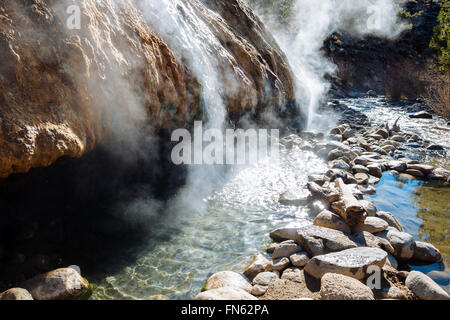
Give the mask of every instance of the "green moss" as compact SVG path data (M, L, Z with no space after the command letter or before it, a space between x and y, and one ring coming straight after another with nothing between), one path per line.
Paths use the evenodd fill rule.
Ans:
M438 19L439 23L434 29L434 35L430 43L430 47L438 51L440 55L440 63L442 71L446 71L450 70L450 0L444 0L442 4L441 10Z

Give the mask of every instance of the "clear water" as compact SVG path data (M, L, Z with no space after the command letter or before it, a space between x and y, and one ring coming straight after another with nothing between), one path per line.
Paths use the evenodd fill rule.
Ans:
M269 232L276 228L288 225L299 226L310 224L312 220L308 215L306 208L286 207L280 205L278 201L280 194L290 189L304 187L308 174L321 173L326 169L326 164L311 152L305 152L295 147L291 150L282 149L279 161L271 161L252 167L235 167L223 177L222 183L216 191L201 200L205 204L197 210L191 211L180 208L170 213L169 217L159 225L155 227L146 247L138 249L138 260L131 262L121 270L102 275L86 276L96 285L92 299L147 299L155 295L165 295L172 299L191 299L199 293L204 283L211 274L223 270L233 270L241 273L255 254L264 251L264 247L270 242ZM374 197L379 209L393 212L405 226L406 230L419 239L432 242L447 254L449 245L448 236L448 196L434 196L440 192L430 188L431 204L435 200L444 211L435 210L433 215L441 226L439 231L432 228L426 223L427 205L421 206L417 196L419 188L428 188L417 182L413 182L400 184L391 177L386 176L382 179L377 193ZM393 122L398 114L407 114L402 108L389 105L382 99L350 99L341 101L362 111L375 123ZM410 120L405 117L400 122L403 129L412 131L449 147L448 131L435 128L436 123L428 120ZM432 275L441 285L448 285L448 276L446 272ZM423 152L428 161L436 161L441 164L449 163L447 157L430 158ZM443 265L432 265L426 271L445 271ZM437 124L446 127L443 119L439 119ZM410 150L415 155L418 150ZM448 266L448 254L445 262Z

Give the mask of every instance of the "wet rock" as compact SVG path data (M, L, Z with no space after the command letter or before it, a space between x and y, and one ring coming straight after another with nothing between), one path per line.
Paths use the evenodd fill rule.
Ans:
M389 241L395 250L394 255L397 259L402 260L408 260L412 258L414 254L415 246L416 246L414 238L410 234L398 231L398 230L392 227L388 227L388 229L384 231L377 234L376 235Z
M395 160L393 161L389 161L387 164L388 169L391 170L397 171L399 173L405 173L407 169L407 167L406 163L399 161L395 161Z
M346 233L350 233L351 229L350 228L340 216L331 212L327 210L324 210L315 218L313 223L317 226L322 227L328 228L340 231Z
M257 298L244 290L239 288L231 287L221 287L221 288L209 290L201 293L196 296L193 300L230 300L234 301L241 300L247 301L248 300L258 300Z
M265 271L269 272L276 271L281 272L283 271L290 266L290 262L289 258L285 257L277 259L276 259L269 263L267 266Z
M425 176L423 172L418 170L410 169L409 168L406 172L406 174L411 176L415 178L423 179Z
M382 219L375 217L370 216L365 219L365 220L363 225L356 226L352 227L352 230L354 234L361 232L366 231L372 234L373 234L384 231L385 230L389 227L388 223Z
M342 134L342 139L345 140L346 140L354 136L355 135L355 131L349 128L347 128Z
M384 139L388 139L390 135L389 136L389 132L385 129L380 129L376 131L376 134L382 136Z
M271 239L275 241L275 242L279 242L289 240L294 240L294 242L297 238L297 228L281 228L273 231L270 234Z
M35 300L65 300L87 298L90 296L92 289L88 281L81 276L77 271L71 268L60 268L35 277L23 283L22 287L28 290Z
M310 259L307 253L305 252L300 252L294 254L289 257L292 265L295 267L303 267L308 263Z
M33 300L33 298L30 293L26 290L21 288L13 288L1 293L0 294L0 300Z
M330 151L328 155L328 160L331 161L332 161L341 157L344 156L343 150L342 152L340 149L335 149L331 151Z
M332 161L329 164L330 167L334 169L338 169L346 171L350 170L350 165L344 161L342 160L337 160L339 159Z
M359 281L353 278L344 275L332 273L326 273L322 278L321 282L320 299L323 300L374 300L374 296L372 290L368 287Z
M265 271L266 267L270 264L270 261L262 255L258 253L255 257L248 268L244 271L244 275L251 281L260 273Z
M352 168L353 173L362 173L369 174L369 172L370 172L368 168L362 165L354 165Z
M315 183L319 185L319 186L323 186L325 183L330 181L329 177L328 177L325 175L311 175L309 176L308 177L308 181L314 182Z
M167 301L171 300L170 298L165 295L160 294L149 296L147 300L154 301Z
M418 297L423 300L450 300L450 296L437 284L430 278L424 274L420 272L416 271L411 271L408 276L405 283L409 290L410 290Z
M341 129L338 127L334 128L330 131L331 136L332 135L341 135L342 133Z
M217 273L216 273L209 278L206 282L204 286L202 291L207 291L227 287L237 288L245 291L249 293L251 292L252 288L251 284L241 275L235 272L227 271L222 271Z
M378 211L375 216L381 219L382 219L388 223L390 227L396 228L399 231L403 232L403 228L399 222L392 213L388 212L380 211Z
M408 164L407 167L408 170L416 170L421 172L426 175L432 172L433 172L434 168L433 166L421 164Z
M433 117L430 113L425 111L421 111L414 114L409 115L410 118L415 119L432 119Z
M310 196L312 195L306 189L304 190L289 190L280 195L279 203L282 205L289 206L302 206L307 204Z
M354 176L358 184L362 185L370 183L369 182L369 175L365 173L358 173L354 175Z
M308 227L299 228L297 232L297 243L312 256L322 255L329 253L357 247L357 244L352 241L347 235L340 231L316 226L306 226Z
M392 140L396 142L405 142L406 140L404 136L399 135L395 135L391 137Z
M445 151L445 148L443 146L439 145L430 145L427 149L431 151Z
M370 266L375 265L381 268L385 265L387 257L387 253L381 249L377 248L360 247L345 250L338 252L317 256L312 258L305 268L305 272L317 279L320 279L325 273L335 273L345 275L359 280L365 278L367 275L367 268Z
M382 177L383 172L382 168L380 164L372 163L367 166L368 172L364 172L369 174L375 177L380 178Z
M273 261L274 260L285 257L288 257L295 253L300 252L302 251L302 247L301 247L292 241L293 242L287 241L289 242L282 243L277 246L272 256Z
M416 241L416 245L414 251L413 259L426 262L433 263L440 261L442 257L441 254L438 249L431 244L426 242Z

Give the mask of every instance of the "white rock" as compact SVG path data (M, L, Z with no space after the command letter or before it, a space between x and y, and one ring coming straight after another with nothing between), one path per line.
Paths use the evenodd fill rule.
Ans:
M199 294L195 297L195 300L234 300L232 301L241 300L245 300L243 301L252 300L258 300L258 299L244 290L239 288L231 287L221 287L223 288L214 289L203 292Z
M372 290L368 287L359 281L353 278L346 276L338 274L328 273L323 276L321 281L320 298L322 300L374 300L374 296Z
M225 287L229 287L238 288L251 293L252 288L251 284L241 275L235 272L229 271L222 271L217 273L216 273L209 278L203 288L203 291L206 291Z
M450 300L450 296L437 284L430 278L426 275L420 272L416 271L411 271L408 276L405 283L408 288L418 297L423 300Z
M377 266L381 268L386 264L387 254L383 249L376 248L360 247L314 257L308 263L305 268L305 272L317 279L320 279L325 273L335 273L345 275L357 279L362 279L367 276L367 268L370 266Z
M75 269L69 268L60 268L35 277L25 282L22 286L29 291L35 300L61 300L76 299L84 296L87 298L90 293L91 289L89 282L80 275Z

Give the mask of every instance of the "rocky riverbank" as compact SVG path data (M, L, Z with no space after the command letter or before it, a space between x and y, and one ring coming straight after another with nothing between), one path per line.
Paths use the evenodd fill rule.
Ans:
M410 261L420 261L424 264L430 264L442 260L441 253L432 244L415 240L410 234L406 233L393 212L378 211L374 202L367 197L376 192L376 186L384 173L416 179L450 182L450 172L442 168L436 168L402 156L399 150L405 144L415 142L423 143L431 150L438 148L430 142L426 142L420 137L403 131L395 120L383 126L372 125L364 115L335 101L329 105L343 114L341 124L330 132L328 136L311 132L304 132L284 138L281 143L299 146L302 150L316 152L328 161L329 170L317 175L311 175L303 190L290 190L280 196L280 202L286 205L299 206L308 206L315 217L312 225L300 228L280 228L269 233L273 243L266 249L271 259L262 254L258 254L243 274L226 271L215 274L206 282L202 292L195 297L199 300L248 299L292 300L297 299L332 300L374 300L384 299L407 300L449 300L450 296L428 276L418 271L407 271L406 263ZM430 113L410 113L411 118L431 117Z

